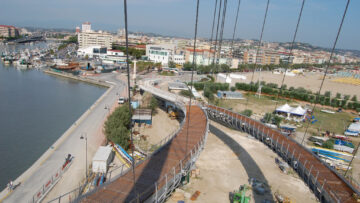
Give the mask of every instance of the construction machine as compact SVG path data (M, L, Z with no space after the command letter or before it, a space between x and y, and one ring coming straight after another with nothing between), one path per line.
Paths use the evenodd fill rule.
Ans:
M231 203L249 203L251 199L251 196L246 196L246 191L250 189L250 187L245 184L240 186L239 190L232 192L229 193L229 198Z
M172 119L177 119L179 114L178 111L174 109L170 106L169 106L167 110L168 114L168 116Z

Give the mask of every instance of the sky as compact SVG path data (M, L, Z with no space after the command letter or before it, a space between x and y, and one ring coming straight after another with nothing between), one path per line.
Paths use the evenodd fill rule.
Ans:
M12 0L0 0L1 4L0 11L0 24L12 25L20 27L26 26L48 28L74 28L83 22L90 21L93 29L114 31L124 27L124 9L122 0ZM149 32L166 35L185 37L193 37L196 11L196 0L128 0L128 26L130 31ZM298 34L297 41L304 42L323 47L332 47L345 7L347 0L306 0ZM269 12L263 36L264 41L290 42L294 33L298 16L301 6L302 0L270 0ZM259 39L267 0L241 0L238 24L235 37L243 39ZM360 50L360 13L360 0L351 0L349 8L338 43L337 48ZM215 0L200 0L198 35L210 39ZM228 0L228 4L224 32L224 38L232 38L238 0Z

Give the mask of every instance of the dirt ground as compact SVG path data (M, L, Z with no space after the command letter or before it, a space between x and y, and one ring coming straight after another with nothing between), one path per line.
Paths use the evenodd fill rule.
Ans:
M212 132L216 131L217 136L212 133L209 134L205 148L201 153L196 165L200 175L190 179L190 183L177 190L168 201L170 203L176 203L182 195L186 202L192 202L189 198L198 190L200 194L195 202L229 202L229 193L239 188L240 185L249 184L248 180L250 177L255 178L269 185L268 190L264 195L259 195L250 190L246 193L251 196L251 202L261 202L266 199L269 200L275 200L273 194L277 192L284 196L291 198L292 202L317 202L316 198L306 185L293 171L288 174L281 172L274 160L277 155L265 145L243 133L229 129L213 122L210 123L222 131L218 131L214 127L209 128Z
M150 126L140 125L142 126L135 125L134 130L139 132L141 136L145 137L146 141L141 140L142 147L147 148L147 147L151 147L151 145L158 144L160 141L171 133L175 131L179 128L179 123L177 120L173 120L169 117L165 111L159 108L157 110L157 114L153 116L152 121L152 125Z
M318 92L322 79L323 73L311 73L307 72L302 75L292 77L290 76L286 76L284 84L286 84L287 88L292 87L302 87L310 90L314 92ZM345 84L331 81L334 77L328 76L325 81L321 93L323 93L326 91L331 91L333 97L338 92L342 94L342 95L346 94L351 95L357 95L358 99L360 96L360 89L357 85ZM283 74L274 74L268 71L262 71L260 77L261 81L264 81L268 83L275 83L280 86L283 76ZM244 82L248 83L251 81L252 73L238 73L247 77L247 80L236 79L232 79L232 86L237 82ZM259 73L255 72L253 80L255 83L259 77Z

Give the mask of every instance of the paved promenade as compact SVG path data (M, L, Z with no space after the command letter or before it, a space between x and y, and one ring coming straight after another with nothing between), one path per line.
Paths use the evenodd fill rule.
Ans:
M75 157L72 164L54 188L47 196L47 200L78 187L80 182L85 178L85 150L85 140L80 138L81 135L87 135L88 153L88 165L90 164L93 156L98 148L105 140L104 136L101 132L102 126L106 118L110 111L109 108L115 104L120 94L124 93L126 88L125 82L120 80L121 75L113 73L109 73L100 76L98 79L105 81L111 86L81 117L40 157L30 168L14 181L15 184L21 181L21 185L15 189L11 194L6 189L0 193L0 199L4 202L31 202L33 197L57 170L61 167L65 160L66 154L71 154Z

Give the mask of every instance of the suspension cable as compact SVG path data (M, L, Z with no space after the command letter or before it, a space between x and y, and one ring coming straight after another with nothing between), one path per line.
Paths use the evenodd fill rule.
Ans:
M234 27L232 39L231 44L230 51L231 49L231 53L233 56L233 47L234 41L236 30L238 18L239 12L241 1L242 0L238 0L238 4L237 9L235 22Z
M124 13L125 27L126 45L126 52L127 70L128 96L129 108L129 112L131 116L132 113L131 101L130 88L130 75L129 60L128 41L128 29L127 10L127 0L124 0ZM133 134L131 128L132 128L131 125L132 122L131 121L129 125L130 132L130 136L131 144L130 142L132 155L132 167L134 187L134 193L137 194L135 178L135 161L134 157L133 140Z
M196 63L195 59L196 55L196 44L197 36L198 22L199 4L199 0L197 0L196 16L195 25L194 42L194 47L193 45L194 50L193 55L193 64L191 74L191 83L189 101L189 110L187 114L187 119L188 117L187 124L187 131L186 142L185 153L187 153L188 141L189 132L190 120L190 116L192 101L192 92L194 84L193 85L193 80L194 70L196 70Z
M212 28L210 42L210 52L211 50L213 38L213 34L215 23L216 14L217 8L218 0L215 1L215 6L214 10L213 19ZM211 61L211 58L210 59Z
M320 94L326 77L328 72L329 67L333 57L336 46L339 36L341 32L343 23L346 16L346 15L350 1L351 0L347 0L347 2L342 18L340 25L338 29L335 41L333 45L330 57L327 63L327 67L326 67L322 81L318 92L316 96L314 104L311 112L311 116L313 115L317 102L317 101L320 97ZM310 123L310 119L309 119L301 144L302 145L307 134Z
M227 4L227 0L224 0L224 4L222 18L220 33L220 38L218 52L218 59L219 59L216 64L216 70L218 70L218 66L221 58L221 52L223 37L224 26L226 17Z
M293 50L297 34L299 25L300 23L301 18L304 6L305 0L303 0L302 3L298 18L298 19L295 31L291 45L291 46L288 58L287 63L282 80L280 87L280 89L278 93L277 94L275 105L275 110L276 110L278 103L279 96L283 89L283 85L285 80L287 70L288 70L290 64L290 60Z
M216 58L217 47L218 35L219 26L220 22L220 15L222 7L222 0L220 0L219 8L218 13L217 26L216 33L215 44L213 56L213 60L212 65L213 63L212 71L212 75L214 71L214 67Z
M257 59L259 52L259 50L261 46L263 35L265 25L267 17L268 9L270 1L271 0L267 0L267 4L266 8L263 22L262 27L261 33L258 45L257 52L256 50L255 62L252 75L251 81L250 85L253 81L254 75L257 63ZM248 104L249 98L247 98L246 105L245 104L245 109L246 109ZM259 79L260 81L260 78Z

